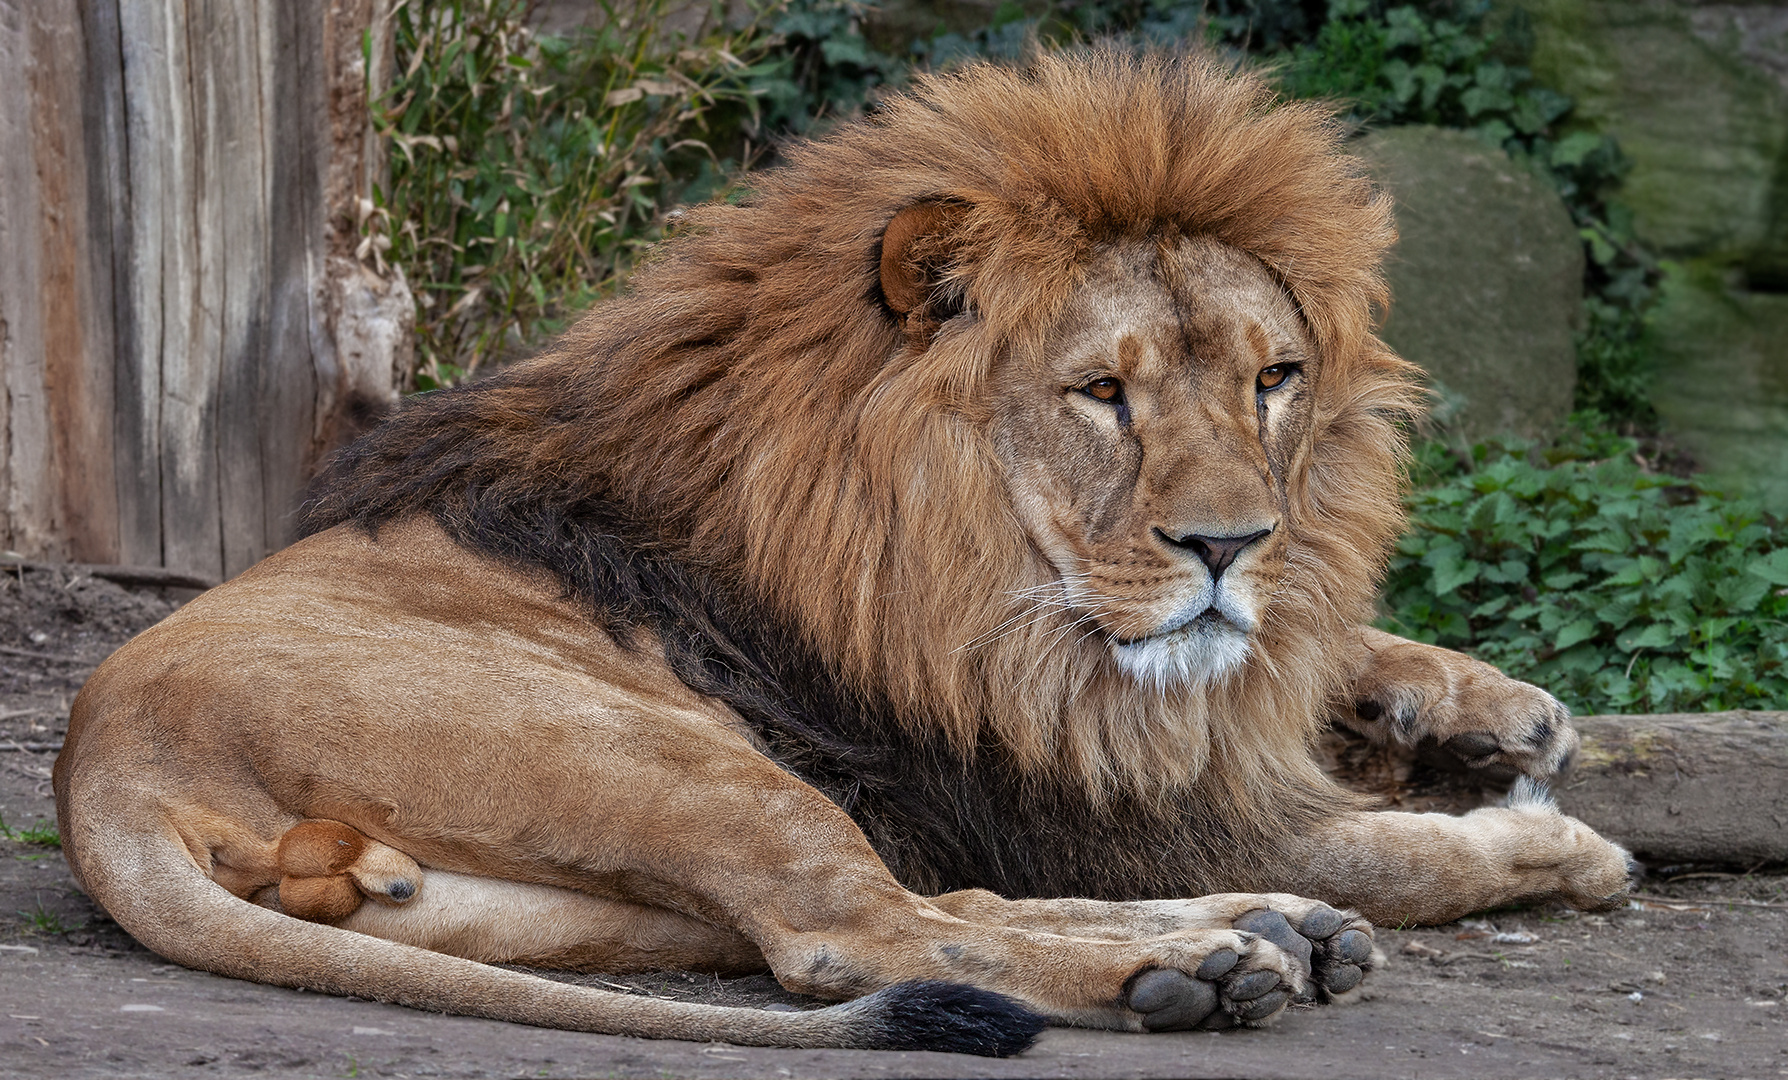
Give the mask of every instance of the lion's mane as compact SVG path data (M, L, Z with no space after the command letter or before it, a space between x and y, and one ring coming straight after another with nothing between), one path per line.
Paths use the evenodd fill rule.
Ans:
M309 513L311 529L429 511L462 543L513 563L547 568L625 640L634 626L654 630L684 681L733 703L782 762L844 803L912 885L984 884L1006 892L1175 893L1237 881L1187 855L1190 878L1119 881L1161 866L1160 845L1267 852L1274 836L1347 803L1304 752L1343 676L1333 642L1372 613L1372 591L1402 520L1398 496L1405 446L1397 424L1418 408L1410 370L1372 335L1373 306L1387 300L1378 264L1394 236L1388 203L1340 151L1341 127L1324 105L1276 102L1262 82L1204 59L1096 53L920 78L912 92L820 142L797 146L737 204L703 205L634 277L629 295L596 308L546 353L482 383L419 398L332 464ZM928 198L963 206L945 287L992 331L974 340L1002 343L1040 332L1066 298L1096 244L1128 238L1204 234L1260 258L1296 301L1321 354L1311 450L1288 479L1290 563L1246 667L1217 687L1157 692L1117 672L1105 646L1047 621L1000 630L1043 570L1015 517L982 423L998 348L971 348L961 334L912 345L879 289L880 233L898 211ZM1155 830L1148 857L1099 879L1051 877L1043 866L979 875L962 868L1010 851L1017 832L1037 840L1039 861L1072 861L1071 848L1126 842L1109 830ZM931 855L980 831L979 853ZM976 818L954 831L924 816Z

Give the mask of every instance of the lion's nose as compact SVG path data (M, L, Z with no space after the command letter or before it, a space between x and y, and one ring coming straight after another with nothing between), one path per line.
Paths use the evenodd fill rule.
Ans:
M1176 538L1157 528L1156 533L1172 548L1196 554L1208 569L1214 583L1244 549L1271 534L1272 528L1266 528L1245 535L1219 536L1200 534L1188 534Z

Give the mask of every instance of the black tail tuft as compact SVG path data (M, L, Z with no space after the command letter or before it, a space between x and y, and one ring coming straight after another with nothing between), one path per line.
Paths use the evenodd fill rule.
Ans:
M939 1051L1008 1058L1029 1048L1046 1025L1045 1018L1017 1000L998 993L959 984L934 981L915 981L892 986L851 1003L870 1015L873 1045L878 1049Z

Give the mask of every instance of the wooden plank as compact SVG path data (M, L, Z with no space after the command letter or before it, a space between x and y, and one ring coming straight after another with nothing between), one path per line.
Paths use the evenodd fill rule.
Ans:
M44 327L38 289L41 278L42 226L30 74L34 41L30 3L17 0L0 0L0 101L10 103L0 110L0 144L9 150L0 156L0 252L7 253L0 260L0 378L4 379L5 442L4 491L7 545L22 551L60 556L49 411L44 372Z
M273 77L269 130L282 167L275 171L271 188L271 293L262 390L254 420L263 436L264 528L269 551L295 538L297 512L316 462L315 437L319 368L328 362L332 350L319 299L326 259L324 174L329 164L328 120L330 105L323 39L323 7L308 0L276 0L271 6L268 67Z
M162 563L159 433L158 354L144 333L142 301L153 293L139 278L148 255L136 246L144 236L131 193L130 118L126 103L122 17L118 0L81 0L86 55L84 79L90 202L95 254L109 259L111 340L92 343L111 364L113 389L112 440L120 561L135 564Z
M79 11L66 4L34 5L30 74L33 151L37 159L41 229L39 300L44 336L44 377L50 421L59 547L75 560L102 561L116 560L119 545L112 444L113 387L109 354L109 281L95 279L104 260L93 252L81 82L85 49Z
M137 462L136 477L146 495L141 511L142 524L149 526L150 550L121 552L123 561L166 565L167 553L163 526L169 500L165 490L163 429L164 279L179 280L181 222L174 201L180 174L168 160L178 156L186 125L175 114L171 22L175 9L161 4L123 3L118 7L125 137L125 185L130 194L127 242L122 245L124 306L131 314L135 332L126 338L121 333L117 409L131 414L120 422L121 435L135 435L131 442L121 436L118 453Z
M13 572L21 569L53 572L72 577L84 575L111 581L120 585L144 587L165 587L203 590L215 587L219 582L215 579L159 567L132 566L111 564L53 563L0 559L0 573Z
M272 161L299 159L303 149L272 144L271 120L273 88L267 66L272 26L266 26L269 4L231 0L189 0L196 134L201 189L199 243L201 273L198 288L207 321L205 341L214 352L217 404L211 436L216 445L221 573L230 576L270 553L264 526L265 485L260 400L268 364L266 333L274 220L270 200Z
M1735 711L1718 713L1580 717L1574 721L1584 742L1575 771L1557 791L1561 807L1653 862L1713 862L1741 864L1788 861L1788 713Z
M9 389L18 360L13 359L21 329L14 329L19 315L14 311L25 292L24 267L15 259L0 260L0 542L13 548L24 546L19 536L23 528L15 509L15 468L12 451L13 403ZM23 100L23 78L29 45L21 14L14 0L0 0L0 101ZM16 246L25 199L31 195L28 154L16 153L0 157L0 251ZM22 112L15 109L0 110L0 144L22 147L27 136Z
M389 356L407 335L407 292L378 282L370 314L343 305L341 273L364 293L368 284L349 256L358 238L353 205L381 167L378 141L366 119L361 32L374 27L376 68L389 73L388 0L77 0L63 4L0 0L0 99L20 106L0 111L0 138L23 151L0 161L0 413L0 545L38 555L168 567L210 579L234 573L291 540L302 492L322 455L353 429L353 412L388 395ZM350 337L353 364L343 364L336 337Z
M164 139L142 172L149 186L133 183L135 198L160 202L160 406L163 566L207 575L222 574L222 556L216 433L219 366L218 313L221 268L202 245L218 202L229 197L205 176L200 143L206 136L198 110L195 63L203 54L203 26L196 23L191 2L125 5L126 18L139 8L159 9L150 20L154 50L144 49L143 97L130 93L126 102L132 110L154 111ZM126 33L126 75L132 72L130 33ZM132 133L132 172L142 155Z

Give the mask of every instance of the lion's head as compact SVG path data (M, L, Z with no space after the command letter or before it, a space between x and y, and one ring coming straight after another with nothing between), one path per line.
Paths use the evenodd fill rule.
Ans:
M1040 341L1014 344L997 370L991 436L1016 516L1048 568L1045 582L1029 591L1023 613L1057 610L1079 616L1070 626L1108 648L1118 667L1152 689L1217 682L1245 663L1285 570L1289 551L1286 478L1301 472L1321 364L1290 298L1257 259L1204 237L1112 243L1090 260L1055 323Z
M823 657L834 675L969 749L991 735L1023 766L1136 790L1165 790L1212 769L1242 798L1313 770L1300 753L1340 675L1327 643L1370 614L1373 583L1400 524L1401 419L1417 405L1408 367L1371 336L1372 305L1385 299L1377 265L1393 237L1387 205L1343 154L1332 113L1312 104L1275 104L1261 83L1208 61L1096 54L934 77L826 140L796 148L737 205L705 205L635 278L630 296L595 310L547 354L470 393L416 406L339 472L313 521L366 520L451 500L468 487L537 501L598 497L628 508L684 559L734 583Z

